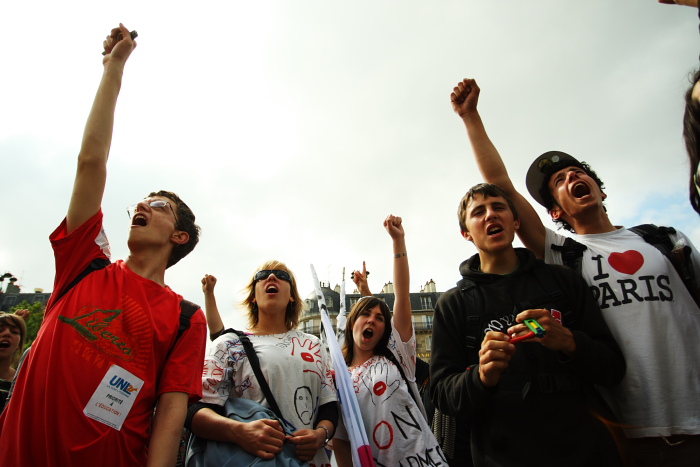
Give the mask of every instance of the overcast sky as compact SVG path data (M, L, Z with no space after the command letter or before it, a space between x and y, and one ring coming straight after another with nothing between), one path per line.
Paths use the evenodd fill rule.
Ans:
M166 283L187 298L203 304L200 280L205 273L216 275L218 304L228 325L242 325L238 294L261 263L272 258L285 261L297 275L302 296L314 292L308 265L314 263L322 281L339 284L343 266L349 271L367 262L374 291L391 279L392 248L381 221L390 213L404 217L414 293L431 278L441 292L459 280L458 264L477 251L458 234L457 203L469 187L480 182L463 125L449 105L450 90L464 77L476 78L481 88L480 109L488 132L504 158L518 189L524 190L525 170L536 156L550 149L562 150L590 163L607 185L607 207L614 224L630 226L646 222L677 226L700 245L700 222L687 201L687 163L681 138L683 102L689 72L698 65L698 10L657 4L656 0L404 1L228 1L109 2L43 1L8 2L3 6L2 77L0 81L0 153L3 203L0 226L0 272L13 272L27 293L37 287L52 290L54 267L48 236L66 214L83 127L102 72L102 39L120 21L139 32L138 46L128 61L118 105L103 208L114 259L125 258L129 221L124 208L156 189L175 190L193 209L204 232L198 249L166 273Z

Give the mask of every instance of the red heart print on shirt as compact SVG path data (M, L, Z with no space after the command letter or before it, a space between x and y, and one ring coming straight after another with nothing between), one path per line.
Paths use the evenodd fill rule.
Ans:
M623 253L613 253L609 256L608 261L611 267L612 267L619 272L630 275L634 274L641 268L644 263L644 258L642 254L635 250L629 250Z

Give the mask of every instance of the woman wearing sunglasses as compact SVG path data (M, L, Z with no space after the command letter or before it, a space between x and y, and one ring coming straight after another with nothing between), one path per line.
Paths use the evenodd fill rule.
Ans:
M248 336L259 359L262 372L279 407L283 420L259 420L246 423L234 421L218 414L216 409L224 405L227 399L241 397L269 406L254 374L239 337L230 330L224 331L214 342L204 362L202 408L191 417L191 429L197 436L212 440L236 443L246 451L264 459L273 459L282 449L284 442L296 445L296 454L299 460L309 462L310 466L325 466L330 464L324 447L335 431L338 415L335 390L332 385L330 359L318 337L295 330L303 305L294 276L284 263L269 260L254 274L247 288L247 296L243 303L248 310ZM218 316L213 290L216 279L206 275L202 282L208 316ZM285 436L285 430L293 435Z
M393 320L386 302L370 295L362 297L353 307L348 316L343 349L345 360L350 370L373 456L378 465L392 466L407 465L446 465L445 458L427 422L424 410L415 381L416 359L416 342L411 316L411 307L409 291L410 276L402 222L402 218L389 215L384 222L384 226L392 239L394 256L394 284L395 298ZM347 432L342 422L338 428L333 444L339 467L353 466ZM369 293L365 273L355 272L359 280L358 286L363 295Z

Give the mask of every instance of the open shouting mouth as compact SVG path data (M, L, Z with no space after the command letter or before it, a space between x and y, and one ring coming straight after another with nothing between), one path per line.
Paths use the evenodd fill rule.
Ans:
M572 186L571 192L574 197L578 199L583 198L591 193L590 189L588 185L582 182L577 182Z
M492 236L490 235L495 235L500 233L503 232L503 228L501 225L495 224L493 225L488 227L487 231L487 235Z
M132 220L132 226L146 226L147 224L147 219L145 215L137 212L133 215Z

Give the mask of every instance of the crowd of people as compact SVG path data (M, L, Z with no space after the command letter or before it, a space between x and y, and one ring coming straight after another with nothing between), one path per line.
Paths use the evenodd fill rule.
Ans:
M483 182L470 188L458 204L460 234L479 252L459 265L460 280L436 302L430 365L417 359L415 330L411 318L409 258L402 219L390 214L382 224L393 242L394 308L370 292L365 267L352 276L362 296L348 313L341 346L369 442L368 466L696 466L700 461L700 348L694 344L700 334L700 267L697 250L682 232L649 224L630 228L615 225L607 215L605 185L588 164L558 149L537 156L525 177L529 194L569 236L547 229L529 201L517 191L502 158L487 133L479 112L479 87L474 79L463 79L450 95L453 110L463 121ZM204 310L167 287L164 272L196 248L200 230L188 205L172 191L154 191L129 209L131 222L126 260L112 261L101 210L116 107L125 66L136 45L135 36L121 23L104 39L103 73L84 131L67 217L50 236L56 263L55 285L38 336L20 361L26 335L25 313L0 313L0 457L2 466L142 465L147 466L270 465L353 466L352 421L342 417L328 345L318 337L296 329L303 305L294 273L281 261L266 261L250 278L243 303L248 315L247 331L225 328L215 297L216 276L203 277ZM691 206L700 213L699 151L700 133L700 71L687 91L683 133L691 166L690 193ZM659 1L697 6L697 0ZM525 248L512 246L517 234Z

